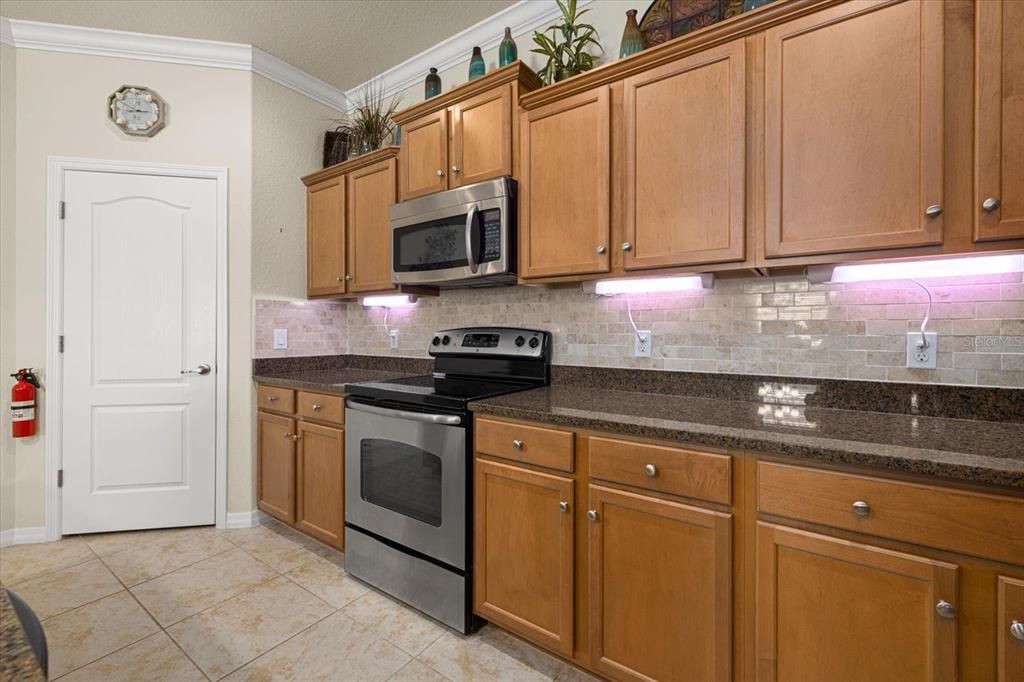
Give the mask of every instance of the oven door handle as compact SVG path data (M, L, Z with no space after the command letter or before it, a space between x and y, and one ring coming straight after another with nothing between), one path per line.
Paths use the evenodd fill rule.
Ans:
M431 414L380 407L349 401L347 405L347 409L383 416L449 426L457 426L462 424L462 417L454 415Z
M465 228L465 242L468 266L471 272L475 274L478 270L478 265L475 260L473 250L473 233L475 221L478 211L478 204L473 202L467 214Z

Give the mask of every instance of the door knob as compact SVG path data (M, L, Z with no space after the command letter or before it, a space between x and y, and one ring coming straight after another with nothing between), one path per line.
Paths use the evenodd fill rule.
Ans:
M560 501L559 504L559 510L564 513L568 511L569 507L569 503L566 501Z
M1019 640L1024 640L1024 624L1020 621L1015 620L1011 622L1010 628L1010 632L1013 637Z
M196 369L192 370L181 370L180 374L185 375L191 374L206 375L211 372L211 366L204 363L199 365Z
M444 177L445 174L443 170L439 169L436 172L437 177Z
M999 199L995 197L987 197L982 203L982 207L985 211L990 213L998 209L1000 205Z
M657 467L653 464L647 464L644 468L645 472L648 477L655 477L657 473Z
M852 509L854 513L860 516L865 517L869 515L870 511L870 504L864 501L858 500L852 504Z
M940 205L936 204L935 205L931 205L926 208L925 212L928 217L933 218L937 217L942 214L944 208Z
M950 603L944 600L940 600L935 607L938 614L942 617L948 619L953 619L956 615L956 608Z
M591 522L596 521L598 517L598 513L594 510L588 510L587 513L587 517Z
M623 252L627 252L631 251L633 245L629 242L624 242L621 247Z

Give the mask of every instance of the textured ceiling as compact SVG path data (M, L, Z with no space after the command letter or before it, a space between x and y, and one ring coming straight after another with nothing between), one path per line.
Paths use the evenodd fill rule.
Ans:
M347 90L513 4L511 0L111 0L1 0L0 14L8 18L252 44L340 89Z

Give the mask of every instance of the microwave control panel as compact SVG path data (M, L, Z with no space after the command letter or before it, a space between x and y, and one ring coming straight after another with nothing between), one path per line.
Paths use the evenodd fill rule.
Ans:
M501 218L500 209L494 208L480 212L480 219L483 226L480 262L489 262L499 260L502 254L502 241Z

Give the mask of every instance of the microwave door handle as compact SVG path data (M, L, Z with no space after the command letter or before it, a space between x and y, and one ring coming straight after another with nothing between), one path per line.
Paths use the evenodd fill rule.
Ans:
M430 414L373 406L351 401L345 406L350 409L361 412L382 416L421 422L451 426L459 426L462 422L462 418L455 415L448 415Z
M475 274L478 270L478 265L475 260L473 250L473 234L474 224L478 210L478 206L475 202L470 208L466 218L465 240L466 244L467 261L470 271Z

